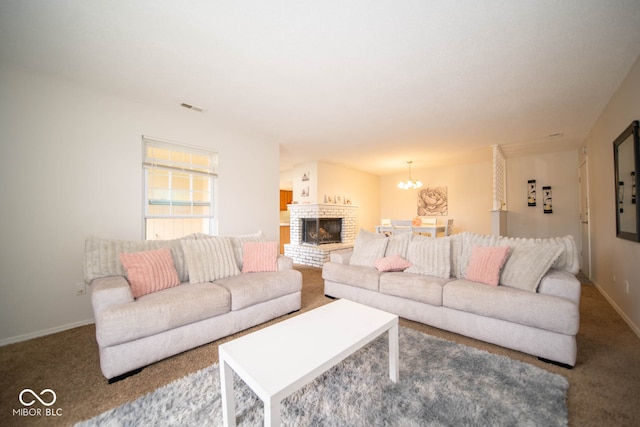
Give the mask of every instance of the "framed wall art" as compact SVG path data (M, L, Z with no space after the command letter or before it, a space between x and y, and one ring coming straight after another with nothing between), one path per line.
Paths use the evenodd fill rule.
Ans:
M613 141L614 157L615 200L616 236L623 239L635 241L640 241L640 204L636 203L636 174L640 166L639 121L634 121Z
M444 216L448 215L448 204L447 187L428 187L418 191L417 210L417 216Z
M528 180L527 191L528 206L536 206L536 180Z

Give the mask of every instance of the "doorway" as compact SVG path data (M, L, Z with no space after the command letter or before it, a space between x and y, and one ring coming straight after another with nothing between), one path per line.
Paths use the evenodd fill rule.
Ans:
M584 158L580 164L579 171L580 199L581 242L581 272L591 279L590 254L589 204L588 165L588 160L585 149L585 154Z

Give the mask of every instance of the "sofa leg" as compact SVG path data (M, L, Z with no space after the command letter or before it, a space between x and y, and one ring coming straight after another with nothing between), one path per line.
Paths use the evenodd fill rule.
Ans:
M564 368L568 369L572 369L574 366L551 360L540 357L537 359L543 362L551 364Z
M324 296L331 299L335 300L339 298L335 297L325 294Z
M120 375L112 378L108 379L108 384L112 384L119 381L127 378L131 376L135 375L139 373L143 370L143 368L140 368L133 370Z

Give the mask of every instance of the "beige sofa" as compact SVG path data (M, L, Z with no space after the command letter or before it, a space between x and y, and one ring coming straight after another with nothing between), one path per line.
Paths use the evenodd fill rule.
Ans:
M408 319L533 355L566 367L575 366L577 352L576 335L579 328L579 308L581 285L575 276L579 269L578 251L571 236L552 239L517 239L465 233L437 239L409 235L389 237L382 253L380 237L360 231L353 250L332 253L330 261L323 265L324 291L328 297L349 299L388 311ZM498 247L509 246L509 255L500 272L500 286L492 286L467 279L466 275L475 247ZM415 265L403 271L380 271L373 266L375 260L396 255L403 257ZM521 287L520 282L529 284Z
M192 283L189 279L189 258L183 249L184 240L209 239L205 235L194 236L168 241L130 241L108 240L91 237L86 240L84 265L86 281L91 284L91 299L94 313L101 368L103 374L111 383L137 372L144 366L300 309L302 281L301 272L293 270L292 259L277 254L277 271L253 272L236 274L201 283ZM181 284L134 298L125 269L119 259L119 254L153 250L169 247ZM227 237L233 251L232 257L240 272L243 266L242 249L244 242L261 242L265 240L261 232L253 235Z

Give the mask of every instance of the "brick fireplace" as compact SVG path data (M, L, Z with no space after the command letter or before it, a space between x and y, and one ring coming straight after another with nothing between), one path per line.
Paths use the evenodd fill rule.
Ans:
M289 204L288 208L290 215L290 243L284 245L284 254L293 259L296 264L320 267L329 260L330 252L353 247L358 231L358 223L357 206L336 204ZM306 231L309 224L317 223L315 232L320 231L320 220L330 220L332 219L341 219L341 227L339 231L339 239L334 236L330 239L333 243L325 243L318 238L317 241L309 241L308 235L305 240L305 223L307 224ZM325 223L332 222L336 225L336 221L325 221Z

